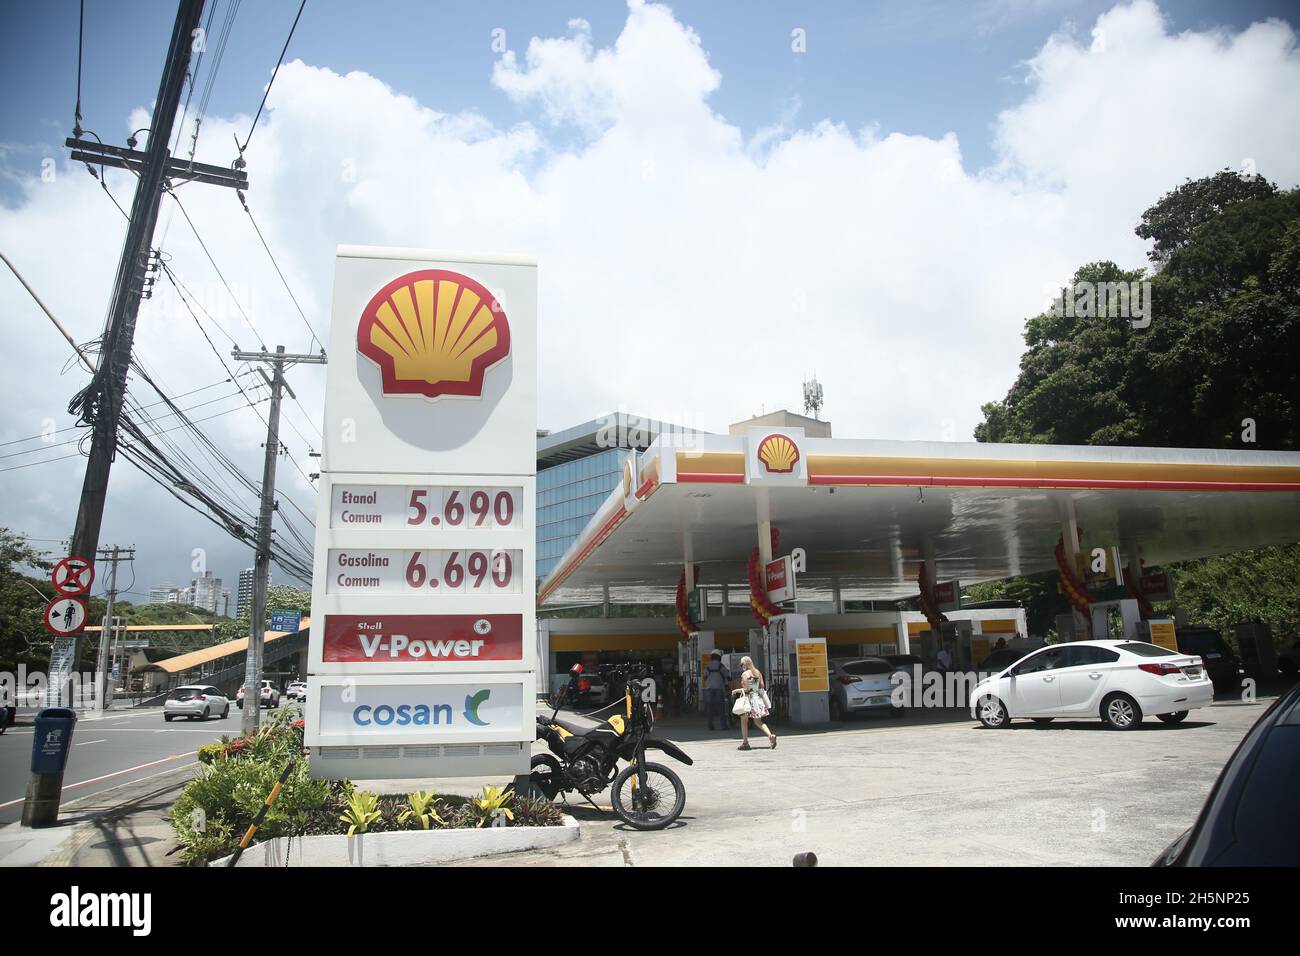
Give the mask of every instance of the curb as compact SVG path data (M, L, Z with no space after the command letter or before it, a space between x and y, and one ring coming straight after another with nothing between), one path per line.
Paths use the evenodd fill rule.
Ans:
M567 813L560 827L495 827L421 831L401 831L374 833L351 837L340 834L308 836L293 839L277 838L253 845L241 857L237 867L284 867L288 865L318 867L390 867L419 866L453 862L498 854L550 848L577 841L580 836L579 822ZM208 867L225 867L231 859L229 855L208 863Z

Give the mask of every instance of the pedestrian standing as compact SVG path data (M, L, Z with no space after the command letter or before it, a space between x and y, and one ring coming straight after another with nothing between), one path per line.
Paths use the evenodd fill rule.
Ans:
M722 662L721 653L714 651L705 670L704 681L705 706L709 730L729 730L731 726L731 715L726 691L731 679L730 673ZM718 719L719 727L714 727L715 711Z
M763 718L769 714L771 709L764 678L748 655L741 659L741 686L732 692L742 704L737 703L735 711L740 717L742 742L738 750L751 750L748 740L748 721L753 720L757 728L763 732L769 739L771 750L777 746L777 736L763 724Z

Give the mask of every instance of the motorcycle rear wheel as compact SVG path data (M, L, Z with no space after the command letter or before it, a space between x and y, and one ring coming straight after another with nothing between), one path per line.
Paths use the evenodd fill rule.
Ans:
M536 790L543 794L548 801L554 800L562 788L562 781L563 773L561 765L557 758L549 754L537 754L532 757L530 763L530 779L533 786Z
M636 774L636 764L631 764L618 774L611 788L612 807L620 818L634 829L652 831L668 827L678 818L684 809L686 794L682 781L672 769L661 764L647 762L645 766L647 782L643 788L633 786ZM641 795L637 790L645 790Z

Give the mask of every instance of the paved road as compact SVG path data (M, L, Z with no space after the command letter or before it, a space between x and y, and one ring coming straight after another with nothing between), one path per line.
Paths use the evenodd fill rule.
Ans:
M160 708L126 712L79 720L73 738L73 746L65 773L65 800L90 795L121 783L144 778L193 761L198 745L219 740L222 736L237 737L241 732L241 711L232 705L229 717L205 722L182 720L165 723ZM33 727L16 725L0 736L0 824L19 821L29 774Z

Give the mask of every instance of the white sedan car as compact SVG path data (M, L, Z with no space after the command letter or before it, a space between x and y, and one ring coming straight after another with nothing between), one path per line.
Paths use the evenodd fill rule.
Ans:
M1013 718L1027 718L1044 723L1056 718L1099 718L1113 729L1126 730L1137 726L1147 714L1155 714L1161 721L1173 724L1184 719L1190 709L1212 704L1214 688L1200 657L1170 651L1154 644L1136 641L1101 640L1065 643L1042 648L977 684L970 696L972 715L988 728L1006 727Z

